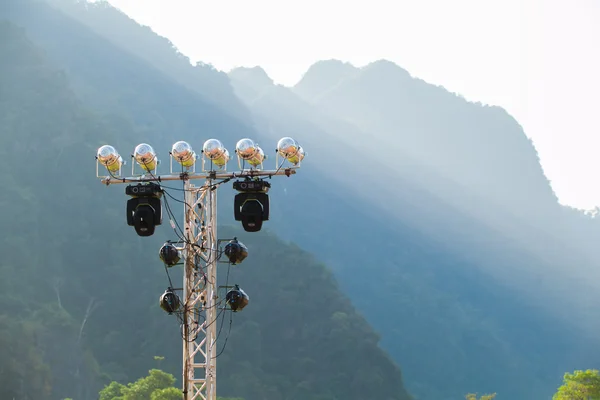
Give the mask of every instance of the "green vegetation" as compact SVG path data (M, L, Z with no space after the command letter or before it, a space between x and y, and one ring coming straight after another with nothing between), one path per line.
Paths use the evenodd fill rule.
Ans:
M175 380L174 376L157 369L152 369L147 376L127 385L124 385L116 382L112 382L100 391L100 395L99 400L181 400L182 396L181 390L174 387Z
M173 375L157 369L151 369L146 377L141 378L134 382L124 385L117 382L112 382L100 391L99 396L99 400L181 400L182 396L181 390L173 386L176 380ZM233 398L217 397L217 400L245 400L242 398Z
M496 398L496 394L494 394L482 395L481 397L477 397L477 394L474 394L470 393L465 396L466 400L493 400Z
M563 380L563 385L559 387L558 392L554 395L553 400L596 400L600 399L600 373L597 369L589 370L577 370L572 373L565 373Z
M600 400L600 371L595 369L589 369L587 370L576 370L572 373L565 373L563 379L563 383L551 399L555 400ZM496 394L487 394L477 398L477 394L470 393L465 396L466 400L492 400L496 399Z

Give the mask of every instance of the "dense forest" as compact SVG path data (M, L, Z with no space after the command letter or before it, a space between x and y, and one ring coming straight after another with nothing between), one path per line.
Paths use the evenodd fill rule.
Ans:
M598 358L596 291L598 220L559 205L541 169L535 149L516 122L500 108L471 103L454 94L414 78L395 64L380 60L362 69L333 60L316 63L293 89L275 85L260 68L234 70L228 75L202 63L193 65L170 43L101 1L93 4L64 0L10 0L0 10L2 28L0 153L17 175L4 174L1 198L5 256L0 265L0 281L7 295L1 304L19 306L18 311L2 316L2 345L12 350L2 361L2 397L92 399L107 382L134 382L155 367L179 377L178 325L158 308L156 300L167 284L156 251L171 234L165 225L151 240L141 240L125 225L123 188L104 188L94 179L93 156L98 145L111 142L125 155L141 140L152 144L164 162L172 142L186 139L198 147L209 137L218 137L230 148L240 137L255 137L268 153L282 135L296 137L309 153L299 175L272 183L272 217L260 235L243 235L237 225L220 230L226 235L237 235L251 246L251 257L231 274L251 294L251 307L236 316L219 366L222 394L248 400L290 398L408 398L402 382L418 400L462 399L465 393L497 393L497 398L549 398L556 390L565 371L593 367ZM232 224L232 188L221 188L219 206L222 224ZM25 371L38 371L34 385L25 386ZM315 255L327 268L289 241ZM166 357L158 366L154 356Z

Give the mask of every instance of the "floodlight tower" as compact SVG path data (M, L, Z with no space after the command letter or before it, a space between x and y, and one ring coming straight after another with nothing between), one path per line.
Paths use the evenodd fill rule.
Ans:
M105 145L98 149L96 171L103 184L129 184L125 193L132 197L128 204L127 212L128 224L134 226L139 236L150 236L162 220L160 182L183 180L184 198L184 246L178 249L184 258L183 291L183 400L216 400L216 322L218 305L217 264L220 253L217 236L217 189L220 184L233 179L240 178L232 185L237 191L234 208L235 219L240 221L247 232L257 232L269 215L269 203L267 193L270 184L261 178L295 174L305 156L304 150L293 138L285 137L277 142L276 157L276 170L263 170L263 163L266 159L264 152L252 139L244 138L237 142L235 151L238 161L239 170L233 173L225 170L231 155L218 139L209 139L203 144L201 170L196 172L197 156L188 142L180 141L175 143L170 153L170 174L161 175L157 172L159 161L152 147L144 143L137 146L132 157L132 176L122 176L123 159L113 146ZM247 303L247 295L237 287L232 293L240 297L240 311ZM106 168L107 176L100 176L98 164ZM204 179L202 186L193 185L192 180ZM179 172L174 172L173 159L181 167ZM135 171L136 163L141 169L140 174ZM174 296L170 290L162 296ZM167 307L167 311L171 312L175 309ZM231 304L232 299L225 299Z

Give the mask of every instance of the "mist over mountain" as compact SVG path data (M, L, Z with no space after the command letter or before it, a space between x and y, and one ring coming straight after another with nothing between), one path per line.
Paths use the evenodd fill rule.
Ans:
M192 66L188 57L180 53L170 41L153 33L149 28L132 22L130 18L117 10L108 3L101 1L89 4L81 0L48 0L48 3L75 19L119 48L145 61L174 81L187 87L192 90L205 101L218 106L220 111L228 114L233 118L238 118L242 120L249 118L248 110L236 99L226 74L217 70L209 64L197 63ZM77 2L79 6L73 7Z
M260 67L236 69L227 75L206 64L192 65L173 45L106 4L56 0L48 1L9 1L0 16L23 28L23 36L6 42L14 70L4 70L0 99L12 105L4 121L27 120L38 124L19 133L31 143L47 132L47 138L29 150L33 157L47 147L62 156L29 167L30 186L21 186L7 177L3 217L16 238L5 243L6 248L29 250L33 237L44 260L53 260L60 248L60 262L51 262L30 290L39 297L30 306L32 313L57 302L53 279L59 277L77 289L66 309L69 333L63 340L75 338L90 297L113 299L96 318L82 350L70 347L71 354L87 355L87 377L77 381L79 391L88 382L135 379L149 368L147 359L162 352L172 355L167 367L179 377L177 328L163 333L164 321L155 304L165 282L153 251L172 234L166 223L151 241L141 241L123 224L123 198L98 184L89 170L73 170L70 163L87 164L84 156L109 141L125 155L141 140L153 144L164 164L172 142L186 139L197 149L210 137L218 137L231 150L240 137L255 137L269 156L266 167L275 167L274 146L279 137L291 135L305 147L308 155L297 176L272 181L270 218L265 228L313 253L332 269L340 288L365 319L356 315L327 273L306 254L270 236L238 235L261 255L238 276L250 291L264 291L232 336L231 346L243 356L239 359L229 352L219 370L229 395L250 399L309 398L407 398L402 382L417 399L458 399L468 392L497 392L500 398L550 398L566 369L593 367L598 358L598 313L593 305L598 300L596 280L598 222L578 211L560 206L540 166L535 149L516 121L502 109L468 102L457 95L414 78L403 68L382 59L362 68L334 60L316 62L293 89L275 84ZM75 203L87 206L62 211L31 233L15 216L35 206L31 188L42 184L33 172L54 161L60 173L87 189L72 193L65 184L52 189L43 200L54 209ZM75 367L58 353L55 359L31 360L30 368L66 367L59 383L46 377L70 397ZM20 282L37 274L45 261L28 253L27 270L19 272L17 258L4 262L5 276ZM41 73L61 80L30 81L14 71L29 71L29 60L38 56L52 64ZM29 314L11 324L5 343L27 355L28 347L7 337L28 337ZM219 204L221 222L232 223L232 188L222 188ZM57 304L41 328L60 338L61 331L54 326ZM5 123L5 152L11 149L17 125ZM33 119L31 110L49 102L56 108ZM73 115L87 115L78 126L60 130ZM393 362L381 351L368 323L374 327ZM22 302L24 297L12 288L10 304ZM59 233L52 230L57 221L78 221L76 226L66 222ZM8 81L31 89L6 91ZM44 220L44 214L30 215L30 225ZM303 353L315 340L320 343L313 353ZM41 93L24 101L16 93ZM92 226L97 230L83 237L80 232ZM137 275L145 278L131 292ZM122 298L136 299L124 307ZM108 247L111 259L102 258Z
M489 372L480 360L471 377L498 375L498 365L513 365L508 373L525 374L530 378L547 379L554 365L569 364L586 358L584 347L569 341L572 333L554 332L554 325L568 323L568 330L574 329L587 338L593 337L597 326L595 311L588 305L598 297L595 284L586 280L590 273L596 274L597 254L593 239L598 233L598 223L582 213L559 205L541 168L535 149L515 120L499 108L470 103L456 95L412 77L403 69L387 61L379 61L360 69L338 61L332 60L315 63L295 87L265 86L262 79L260 94L250 92L252 75L238 69L230 73L236 91L262 122L264 130L299 135L302 131L303 145L313 150L322 166L321 174L355 187L353 196L368 199L370 209L398 217L393 223L410 226L412 249L421 248L415 280L431 283L426 277L433 272L436 288L429 293L434 297L452 296L444 300L475 320L484 343L497 343L503 350L497 353L482 349L468 357L456 354L448 364L460 367L460 373L448 372L459 387L468 363L487 358ZM403 339L413 345L418 333L409 336L403 327L425 322L422 316L395 318L378 310L380 302L373 301L373 292L364 293L365 281L357 281L348 265L339 266L338 276L343 285L356 294L355 301L381 332L396 332L395 337L383 335L383 345L403 364L411 391L429 398L443 398L443 393L433 391L421 380L424 375L436 379L428 369L435 360L424 363L415 357L414 349L397 344ZM455 328L459 336L472 337L466 322L458 317L439 328L421 353L439 356L457 343L449 334ZM395 283L394 292L403 292L416 281L406 282L406 276L392 278L401 261L390 262L373 253L369 264L369 275L374 282ZM397 231L386 242L389 256L397 249L400 258L406 243L393 243L400 236ZM368 229L380 239L385 236L380 222ZM560 348L569 350L570 356L548 354L548 348ZM526 392L508 389L503 383L503 395L524 396ZM432 343L445 343L445 351L431 351ZM439 305L434 301L430 315L439 315ZM514 389L521 378L514 376L510 378ZM452 259L440 260L440 250ZM468 346L474 348L482 344L472 341ZM374 253L384 245L369 247ZM358 190L357 182L362 182L365 190ZM540 392L531 386L530 396ZM414 239L416 231L423 236ZM538 369L539 362L547 365Z
M430 171L431 177L418 176L412 183L426 188L445 202L501 234L545 263L544 271L550 265L558 263L556 272L565 272L564 265L579 264L579 269L567 271L584 285L591 275L597 276L598 251L594 238L599 232L600 225L597 220L589 220L585 227L569 208L560 206L542 170L534 147L515 120L500 108L471 103L443 89L412 78L404 69L382 60L369 65L339 83L317 87L311 83L319 80L312 75L331 74L331 68L316 64L295 87L294 91L299 94L307 91L306 87L311 87L315 94L312 98L303 97L318 109L354 125L367 133L377 132L377 143L370 141L363 144L365 151L380 154L380 159L389 160L386 166L409 178L414 175L414 168L405 168L398 159L408 157ZM339 74L346 73L347 68L338 65Z

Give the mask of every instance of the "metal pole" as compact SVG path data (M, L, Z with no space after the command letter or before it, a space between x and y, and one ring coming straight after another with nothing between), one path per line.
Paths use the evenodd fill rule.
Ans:
M195 260L195 249L192 247L196 237L195 224L192 218L192 209L196 197L193 191L194 186L187 179L184 183L184 235L186 240L183 253L184 259L183 288L184 308L182 333L183 339L183 396L184 400L193 399L195 392L193 385L194 376L193 361L193 343L196 329L194 329L196 322L194 316L193 300Z
M184 186L185 212L184 226L186 242L184 248L185 266L183 286L184 290L183 365L183 388L184 400L216 400L216 346L217 310L217 274L218 256L216 190L210 190L212 180L207 178L205 186L198 188L186 181ZM198 259L202 260L204 267L200 265Z
M218 314L217 310L218 306L218 292L217 277L218 253L217 242L217 192L216 187L211 190L212 180L207 178L208 198L208 213L207 217L208 221L208 233L206 246L209 252L207 263L207 294L206 323L210 325L206 330L207 349L206 354L207 363L206 370L206 383L207 387L206 396L206 400L216 400L216 362L217 346L216 342L217 322Z

